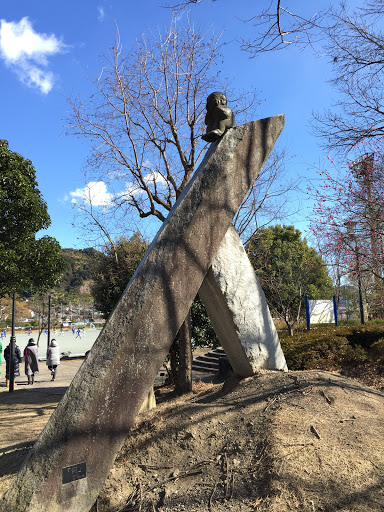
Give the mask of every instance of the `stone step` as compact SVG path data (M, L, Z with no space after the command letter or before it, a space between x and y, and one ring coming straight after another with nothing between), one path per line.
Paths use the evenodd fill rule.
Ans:
M209 355L211 354L205 354L207 355L202 355L198 356L193 360L196 361L202 361L212 363L213 365L218 364L219 357L213 356Z
M211 367L218 368L219 364L219 361L217 360L212 360L201 358L197 359L195 359L192 364L195 364L199 366L207 366Z
M193 362L192 365L192 370L194 371L210 373L217 373L219 369L218 365L216 366L210 365L206 363L200 362Z
M213 356L217 357L225 355L225 352L223 348L219 347L210 351L209 354Z
M213 373L217 373L219 370L219 361L220 357L225 357L225 351L220 347L210 351L205 354L197 356L192 363L192 370L197 371Z

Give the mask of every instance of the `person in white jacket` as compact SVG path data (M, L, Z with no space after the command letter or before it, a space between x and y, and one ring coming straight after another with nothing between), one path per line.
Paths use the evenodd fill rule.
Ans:
M57 369L57 367L60 363L60 354L59 347L55 339L52 339L47 350L46 364L51 371L52 381L54 381L56 377Z

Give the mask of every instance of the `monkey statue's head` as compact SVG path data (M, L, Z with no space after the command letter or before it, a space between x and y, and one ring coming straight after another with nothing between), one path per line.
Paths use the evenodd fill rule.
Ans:
M227 104L227 100L225 95L223 93L219 92L212 92L207 98L207 106L206 104L207 111L209 111L220 105L226 106L225 105Z

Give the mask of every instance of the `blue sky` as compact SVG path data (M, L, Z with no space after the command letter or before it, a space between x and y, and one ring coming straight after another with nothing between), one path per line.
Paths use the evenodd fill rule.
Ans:
M71 206L71 193L84 186L81 169L90 150L84 142L66 134L65 118L68 111L67 98L74 97L87 98L92 91L87 76L98 76L101 68L99 56L114 44L115 19L119 26L123 47L128 48L144 32L170 22L171 14L164 6L167 0L148 0L140 2L125 0L68 0L64 2L19 0L15 2L3 2L0 14L0 98L1 103L0 138L8 140L10 149L32 160L36 170L39 187L47 204L53 225L44 233L55 237L63 247L81 248L87 245L72 224L74 212ZM229 42L224 51L223 75L235 76L234 85L247 89L258 88L262 102L257 113L260 118L285 113L286 125L280 140L292 157L288 168L290 176L307 175L310 179L314 174L313 165L322 164L326 157L317 138L309 134L311 112L329 107L335 98L335 93L327 82L331 77L331 68L326 58L316 57L311 50L300 51L292 47L286 51L266 54L251 60L247 54L240 51L238 39L252 33L252 27L240 21L252 16L255 0L219 0L213 3L207 1L190 9L190 20L207 28L213 26L216 32L223 31L223 41ZM297 217L294 224L299 228L305 230L309 204L304 204L301 218ZM309 9L306 2L288 0L292 9ZM328 2L319 0L315 3L317 8L327 7Z

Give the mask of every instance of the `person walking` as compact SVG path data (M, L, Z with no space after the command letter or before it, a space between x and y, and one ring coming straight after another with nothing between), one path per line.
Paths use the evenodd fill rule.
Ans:
M39 372L38 348L36 343L33 338L30 338L26 347L24 351L25 361L25 373L28 379L28 385L33 385L34 383L35 374Z
M20 376L19 363L22 362L22 357L20 349L16 344L16 342L15 341L14 362L14 378ZM4 350L4 357L6 361L6 386L9 387L10 377L10 345L9 343Z
M57 367L60 363L60 354L59 347L55 339L52 339L49 346L47 350L46 363L46 364L51 372L52 379L50 380L54 381L56 377L57 369Z

